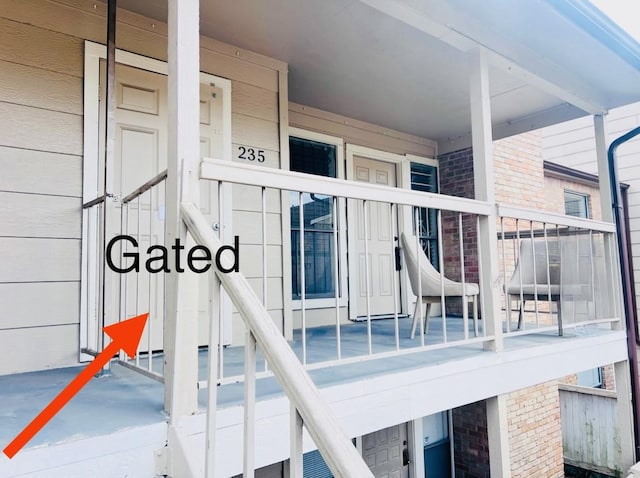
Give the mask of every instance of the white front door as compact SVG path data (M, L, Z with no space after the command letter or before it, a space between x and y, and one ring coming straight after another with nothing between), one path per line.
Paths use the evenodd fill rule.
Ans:
M376 478L409 478L409 470L408 455L408 441L407 424L403 423L362 436L362 456Z
M148 71L125 65L117 64L116 69L116 105L115 190L116 194L123 198L167 168L167 79L165 75ZM165 210L164 184L160 185L129 203L122 233L133 237L139 242L140 272L125 273L123 289L126 310L116 306L114 310L120 310L128 317L149 311L150 327L146 328L141 343L141 350L146 351L150 343L152 350L161 350L163 345L164 299L164 272L150 274L145 270L146 250L151 245L163 245ZM200 116L201 156L206 157L223 158L223 94L220 88L210 83L202 83L201 87ZM219 222L218 197L218 185L204 180L201 184L201 210L212 226ZM208 274L201 274L200 279L200 303L199 344L205 346L208 342L209 307L208 300ZM100 87L101 107L100 123L101 137L104 137L104 87ZM174 253L171 249L172 244L166 244L169 254L169 268L174 269ZM225 338L230 336L231 313L225 319ZM181 264L186 268L186 251L182 251ZM104 63L101 67L101 84L104 84ZM132 247L128 245L128 252L134 251Z
M391 223L391 211L389 203L381 202L367 202L365 209L362 202L358 200L355 204L356 231L350 231L350 236L356 235L357 245L357 316L362 317L367 315L367 282L368 280L369 309L370 315L389 315L394 313L393 281L395 273L395 260L394 249L396 245L393 231L397 231L396 225ZM355 180L374 184L396 187L396 164L353 155L353 172Z

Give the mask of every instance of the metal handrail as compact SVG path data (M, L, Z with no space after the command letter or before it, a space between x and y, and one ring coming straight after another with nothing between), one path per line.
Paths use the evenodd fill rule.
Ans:
M167 170L164 170L134 190L129 194L122 199L121 203L126 204L130 202L167 178Z
M92 207L98 204L104 203L107 196L107 195L104 194L94 199L83 204L82 209L87 209Z
M372 473L357 450L342 429L326 403L321 399L319 391L265 308L260 299L256 296L246 278L239 272L223 273L216 269L216 274L225 290L233 302L251 333L255 338L286 395L302 418L308 431L326 463L336 477L353 478L373 478ZM181 216L195 242L206 247L214 254L222 245L198 207L191 203L182 203L181 208Z

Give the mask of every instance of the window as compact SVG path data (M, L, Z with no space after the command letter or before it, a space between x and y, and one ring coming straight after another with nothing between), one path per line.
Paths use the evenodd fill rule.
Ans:
M300 210L302 206L304 236L305 298L335 298L335 257L333 232L334 224L333 197L306 193L302 194L302 205L298 193L292 191L290 199L292 268L292 299L301 299L302 293L300 241L301 237ZM296 137L290 137L289 143L290 151L290 169L293 171L330 177L337 177L337 145Z
M589 195L566 190L565 189L564 194L565 214L567 215L584 218L589 218L589 210L588 206L589 202Z
M437 223L437 210L425 208L414 208L413 217L413 231L415 231L416 209L418 214L418 232L419 240L427 256L432 264L437 270L439 269L438 250ZM410 168L411 176L411 189L413 190L436 193L438 192L437 168L434 166L415 162L411 162Z
M577 385L586 387L601 388L603 384L602 377L602 371L601 366L597 368L591 369L581 372L577 373Z

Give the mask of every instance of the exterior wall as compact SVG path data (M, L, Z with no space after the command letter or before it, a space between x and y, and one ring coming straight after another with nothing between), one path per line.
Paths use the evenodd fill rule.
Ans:
M452 409L455 473L456 478L489 478L490 476L486 404L484 400Z
M65 2L5 1L0 12L0 131L0 197L4 206L0 212L0 317L0 348L14 358L0 364L0 375L77 364L79 336L81 206L82 202L83 84L84 40L104 42L106 26L106 4L73 0ZM286 91L286 64L202 37L201 42L202 71L232 79L232 125L235 161L241 145L265 150L265 167L280 167L281 132L279 128L281 112L279 90ZM117 48L166 61L166 25L120 9L118 13ZM250 225L260 219L258 194L243 187L233 187L235 233L240 237L243 252L247 258L260 242ZM270 256L282 265L282 237L279 196L269 196ZM277 323L284 327L283 267L273 267L269 274L270 311ZM261 272L255 267L256 261L244 260L241 265L257 292L261 293ZM241 320L234 322L234 336L237 340L243 336ZM34 354L36 349L47 353Z
M510 446L511 470L513 478L534 476L557 477L564 477L560 408L557 381L542 384L515 392L508 395L508 428Z
M496 197L497 203L540 209L546 209L547 204L545 200L546 194L542 158L540 152L540 134L534 131L494 142L494 166Z

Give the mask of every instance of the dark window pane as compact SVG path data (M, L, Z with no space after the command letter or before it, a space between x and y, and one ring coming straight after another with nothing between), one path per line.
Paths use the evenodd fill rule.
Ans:
M413 226L412 233L415 233L416 227L415 221L416 215L416 210L418 210L418 236L423 249L433 266L438 270L439 268L438 253L437 230L437 209L414 208L413 215ZM433 166L417 163L411 163L411 189L419 191L438 193L437 169Z
M336 177L336 150L335 146L309 140L299 138L291 137L289 141L290 155L290 170L294 171L330 177Z
M305 298L328 298L335 297L334 270L335 256L333 234L334 222L333 197L321 195L304 193L302 196L304 241ZM290 167L292 171L331 177L336 176L336 147L324 143L293 137L290 140ZM300 235L300 194L294 192L290 193L290 202L292 258L292 294L294 299L301 298Z

